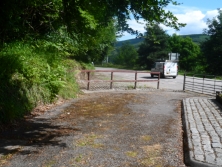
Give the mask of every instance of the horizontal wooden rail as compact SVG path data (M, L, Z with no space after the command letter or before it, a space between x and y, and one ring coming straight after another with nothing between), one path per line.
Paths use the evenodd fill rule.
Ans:
M135 90L137 86L137 82L157 82L157 89L159 89L160 78L160 74L161 73L157 72L151 74L155 74L158 75L158 79L156 80L138 80L137 78L137 74L140 73L150 73L150 72L141 71L125 70L81 70L82 73L87 73L87 81L86 79L87 85L87 90L89 90L90 84L90 82L110 82L110 89L112 89L114 81L115 82L134 82L134 88ZM90 77L90 73L94 73L97 72L110 72L111 74L111 79L109 80L91 80ZM133 80L114 80L114 73L135 73L135 79Z

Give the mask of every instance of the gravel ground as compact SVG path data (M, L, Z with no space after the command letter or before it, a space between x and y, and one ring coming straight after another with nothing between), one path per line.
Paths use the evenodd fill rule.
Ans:
M85 167L100 167L98 166L111 167L155 167L174 167L185 166L183 160L181 110L181 99L194 96L193 94L179 92L151 91L141 91L135 90L133 91L114 91L86 93L77 99L51 110L33 118L26 119L18 125L0 133L0 166L11 167L38 167L64 167L70 166Z

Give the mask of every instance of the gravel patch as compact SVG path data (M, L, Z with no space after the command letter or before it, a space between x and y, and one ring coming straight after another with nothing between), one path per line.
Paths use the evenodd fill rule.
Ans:
M36 117L27 119L19 126L7 130L0 133L0 162L1 166L16 167L33 166L48 166L63 167L72 166L84 167L93 166L110 166L114 167L125 166L139 166L143 167L154 166L163 166L174 167L184 166L183 157L182 131L181 114L181 100L194 95L182 92L152 91L136 90L134 91L114 91L87 93L84 94L77 99L51 110ZM50 114L55 111L56 114Z

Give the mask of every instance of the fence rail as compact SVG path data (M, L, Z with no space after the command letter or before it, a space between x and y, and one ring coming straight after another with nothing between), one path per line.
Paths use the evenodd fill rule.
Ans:
M154 74L159 76L158 77L157 79L147 80L138 80L138 73L151 73L149 72L140 71L124 70L81 70L81 73L87 74L86 79L85 78L84 82L87 82L87 88L85 89L89 90L90 88L90 83L96 83L98 84L102 82L109 82L110 84L110 89L114 88L113 87L114 82L134 82L134 89L138 88L137 87L137 83L140 82L157 82L157 89L159 89L160 78L160 74L161 73L157 72ZM121 79L123 80L117 79L115 81L114 77L114 73L135 73L134 79ZM110 80L101 79L99 80L93 80L91 79L92 73L110 73Z
M222 80L217 78L219 77L218 76L212 75L207 75L195 74L192 76L188 76L185 74L184 75L183 91L184 90L200 93L204 94L215 95L217 91L218 92L221 92L222 90Z

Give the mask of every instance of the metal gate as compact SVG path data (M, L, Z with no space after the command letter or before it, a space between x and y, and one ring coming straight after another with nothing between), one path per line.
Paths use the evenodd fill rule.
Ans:
M80 85L85 86L85 89L89 90L93 88L91 87L106 87L103 89L112 89L114 88L116 84L113 83L125 83L124 86L126 90L126 86L129 89L129 88L133 89L137 89L138 85L137 85L138 83L147 82L156 82L157 84L157 89L159 89L160 77L160 73L158 72L155 73L155 75L158 75L158 78L142 80L140 79L139 81L138 76L138 74L141 73L149 74L150 76L150 72L139 71L125 70L82 70L81 73L82 73L81 78L79 82L81 82ZM130 79L114 79L114 74L116 73L135 73L134 78ZM110 73L110 77L108 78L104 77L94 77L99 73ZM129 85L127 86L126 82L127 83L133 83L133 87L132 85ZM108 83L109 85L106 84Z
M218 92L221 92L222 90L222 81L221 77L213 75L193 74L195 75L189 76L185 74L184 75L183 90L186 91L190 91L204 94L215 95L217 91Z

